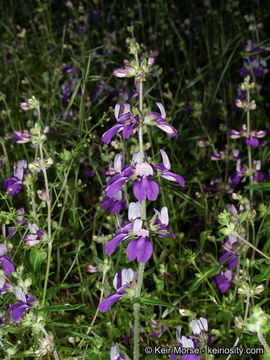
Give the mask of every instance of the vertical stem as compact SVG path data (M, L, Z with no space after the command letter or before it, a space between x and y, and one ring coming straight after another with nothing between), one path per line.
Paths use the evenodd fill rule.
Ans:
M46 169L44 162L43 147L41 139L40 138L39 147L41 162L41 166L44 178L45 186L46 201L47 207L47 216L48 238L48 255L46 272L45 277L44 287L43 291L42 306L46 305L45 304L47 287L49 275L51 259L52 250L51 229L51 200L49 190L48 179ZM38 121L40 124L40 110L38 106L37 110L38 114Z
M140 318L140 303L135 303L134 306L134 360L139 360L139 330L140 326L139 322ZM142 79L140 79L139 86L139 107L141 115L140 117L139 132L139 137L140 157L140 161L142 162L144 161L143 146L143 92L143 88ZM135 296L138 298L140 297L142 287L144 270L144 263L139 263L139 269ZM142 203L142 215L141 219L146 221L146 199Z
M248 158L249 176L249 182L251 186L253 183L252 164L251 146L247 146L248 150ZM250 91L248 87L247 92L247 104L248 108L247 113L247 138L251 137L250 136L250 111L249 107L250 99ZM253 193L253 189L250 189L249 194L250 192L250 201L251 207L252 209Z

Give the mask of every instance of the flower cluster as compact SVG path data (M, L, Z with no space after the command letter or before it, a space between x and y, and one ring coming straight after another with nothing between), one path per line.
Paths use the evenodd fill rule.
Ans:
M181 348L193 348L193 350L197 348L198 350L205 347L205 345L209 346L212 342L212 337L208 335L208 323L206 319L201 317L200 319L192 320L191 325L192 330L194 335L182 336L182 326L177 327L176 332L176 338L178 343ZM183 355L171 354L170 360L174 360L181 356L181 357L181 360L199 360L203 358L198 355L200 351L192 354L190 353Z

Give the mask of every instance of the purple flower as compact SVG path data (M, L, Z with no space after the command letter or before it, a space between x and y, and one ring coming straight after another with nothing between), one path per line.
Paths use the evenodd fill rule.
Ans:
M159 188L157 183L153 180L150 179L153 175L153 170L151 166L146 162L137 162L135 171L136 175L139 180L135 180L134 182L134 186L133 191L135 196L137 200L142 201L143 201L147 198L148 200L155 201L157 198L159 192Z
M175 136L177 137L177 130L172 126L166 122L165 121L166 117L166 113L164 108L162 104L159 102L156 103L160 111L160 113L155 112L151 112L146 115L144 120L145 120L146 123L150 124L152 123L159 128L167 133L170 137Z
M109 295L106 299L101 302L99 306L99 310L100 312L104 312L108 310L114 303L121 299L126 292L125 289L129 288L129 286L135 278L135 274L133 270L129 268L130 269L124 269L121 271L117 272L115 276L113 281L113 285L116 291L116 292Z
M24 293L19 286L16 286L14 293L18 301L10 306L9 309L10 314L13 319L15 323L19 322L25 311L33 305L31 303L36 301L37 300L33 297Z
M246 145L249 146L254 147L252 148L257 148L259 144L259 143L258 139L252 136L251 136L247 139L246 140Z
M0 244L0 260L3 270L6 275L11 275L12 272L15 272L15 269L12 263L10 258L8 256L4 256L8 251L7 246L4 244Z
M6 192L8 192L9 196L13 196L20 192L22 188L22 183L27 172L27 161L25 160L19 160L15 166L14 164L14 169L13 176L10 178L4 180L2 184L3 187Z
M119 346L117 342L111 349L110 355L110 359L106 359L109 360L125 360L125 356L120 356Z
M228 181L232 189L234 189L239 183L242 177L247 173L248 169L246 166L242 167L241 166L241 159L238 159L237 161L236 168L236 172L230 175Z
M114 198L109 198L108 196L104 196L101 206L105 211L110 211L110 213L115 214L119 213L125 206L126 208L126 203L123 191L121 190L120 190L115 194Z
M128 257L130 261L134 261L137 257L138 262L145 263L148 261L152 254L153 248L151 242L148 240L149 236L149 231L144 228L141 227L143 223L141 219L137 219L134 221L133 230L133 236L136 236L136 239L131 240L128 245L127 248Z
M122 132L123 137L127 139L128 138L133 134L139 123L139 116L137 115L134 116L131 114L130 105L126 103L122 104L116 104L115 109L115 117L117 121L117 124L103 134L101 139L104 143L109 144L112 138L116 133L120 133Z
M33 246L37 244L46 237L46 233L38 228L37 224L33 223L34 224L29 223L28 226L30 233L30 235L26 235L23 239L23 241L25 241L26 246Z
M155 165L156 169L161 170L160 175L162 177L168 180L179 183L183 188L185 186L185 182L183 178L180 175L170 172L171 165L168 157L165 151L164 150L160 150L163 160L163 164L159 163L155 163Z
M28 131L29 130L23 130L22 132L18 130L19 131L15 131L13 137L13 143L17 143L21 144L23 143L27 143L31 141L31 136Z
M227 292L230 287L231 283L231 282L234 278L234 275L231 270L227 270L223 272L221 272L221 274L214 277L212 281L216 285L219 292L223 293Z
M113 72L114 76L121 78L127 77L131 77L135 75L135 71L132 67L128 66L127 67L126 65L124 69L120 68L115 68Z
M169 225L169 220L168 211L167 207L162 207L161 212L155 209L154 210L157 216L156 220L154 224L155 225L159 225L157 231L157 235L162 238L171 235L173 238L174 239L176 238L175 234L170 231L167 227L168 223Z
M2 295L6 293L8 287L5 282L5 278L2 276L0 276L0 295Z
M238 255L233 253L236 249L236 246L238 243L237 237L233 235L229 235L223 243L223 250L222 255L219 260L220 264L227 265L227 266L230 270L234 270L237 267L238 263Z
M107 255L111 255L115 250L118 245L126 239L130 237L130 231L133 227L133 225L132 223L128 223L121 227L120 228L121 231L116 234L107 244L105 247L105 251Z
M132 165L126 165L123 169L122 162L123 156L122 151L121 153L116 155L114 159L114 169L116 173L107 183L104 189L106 194L109 198L114 198L118 192L126 182L130 179L131 175L133 175L134 166Z

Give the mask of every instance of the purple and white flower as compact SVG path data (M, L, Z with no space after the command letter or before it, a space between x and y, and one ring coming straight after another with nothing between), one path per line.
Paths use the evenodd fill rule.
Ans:
M224 293L227 292L230 287L231 283L234 278L234 275L231 270L227 269L229 270L223 271L222 271L220 275L215 276L212 281L215 285L216 283L217 288L220 293Z
M15 269L12 263L10 258L7 256L4 255L7 254L8 250L6 245L4 244L0 244L0 260L3 270L6 275L11 275L13 271L14 273L15 271Z
M2 184L3 187L6 192L8 192L9 196L13 196L19 193L22 188L22 184L24 180L24 178L27 173L27 161L25 160L19 160L15 166L14 164L14 169L13 176L10 178L5 179Z
M159 163L155 163L155 168L161 171L159 175L164 178L171 181L176 182L182 186L183 187L185 186L185 182L183 178L179 175L171 172L170 170L171 166L169 159L165 151L161 149L160 151L163 159L163 164Z
M154 112L152 111L145 116L144 122L149 124L153 124L160 129L167 133L170 137L175 136L177 137L177 130L172 126L166 122L165 121L166 117L166 113L163 105L159 102L156 103L160 111L160 113Z
M115 107L115 117L117 121L117 124L103 134L101 139L104 143L109 144L112 138L115 134L123 132L122 133L123 137L127 139L128 138L134 133L139 124L139 116L137 115L133 116L131 113L130 105L126 103L121 104L117 103Z
M136 239L131 240L128 245L127 248L128 257L130 261L134 261L137 257L138 262L145 263L148 261L152 254L153 250L153 248L151 242L147 239L149 239L149 231L142 227L143 223L141 219L137 219L134 221L133 230L133 236L136 236Z
M13 143L24 144L22 143L27 143L31 141L31 134L29 134L28 130L23 130L22 133L19 129L18 131L15 131L13 137Z
M119 346L117 342L114 346L112 346L110 353L110 359L106 359L109 360L125 360L125 356L121 356L120 353Z
M113 285L116 291L116 292L109 295L106 299L101 302L99 306L99 310L100 312L104 312L108 310L114 303L121 299L126 292L125 289L129 288L130 284L132 283L135 278L135 274L133 270L130 268L128 269L124 269L121 271L117 272L115 276L113 281Z
M36 301L36 299L30 295L26 295L21 289L19 286L16 286L14 293L15 296L18 301L10 306L9 309L10 314L13 319L15 323L19 322L25 311L33 305L31 303Z
M37 224L33 223L34 224L29 223L28 226L30 233L30 234L25 236L23 239L23 241L25 241L26 246L34 246L37 244L46 237L46 233L38 228Z

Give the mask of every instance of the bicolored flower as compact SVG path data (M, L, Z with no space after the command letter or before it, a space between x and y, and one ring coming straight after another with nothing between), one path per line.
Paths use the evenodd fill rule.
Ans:
M11 275L12 272L15 272L15 269L12 263L10 258L7 256L4 255L7 254L8 250L6 245L4 244L0 244L0 260L3 270L6 275Z
M204 346L206 341L208 347L212 342L212 336L205 336L208 332L208 321L204 318L200 317L200 319L192 320L191 326L194 336L181 336L182 326L178 326L176 330L176 338L178 343L181 348L200 348L200 346ZM181 360L201 360L200 355L194 354L185 354L181 356ZM171 354L170 360L174 360L181 355L175 354Z
M231 270L233 270L237 267L238 263L238 255L233 253L237 247L238 242L237 237L233 235L229 235L222 244L223 248L222 256L219 259L220 264L225 265Z
M170 170L171 166L169 159L165 151L164 150L160 150L163 160L163 164L159 163L155 163L155 168L161 171L159 175L164 178L171 181L176 182L182 186L183 187L185 186L185 182L183 178L179 175L171 172Z
M238 159L237 161L236 168L236 172L230 175L228 181L230 185L230 186L233 190L239 183L242 177L247 173L248 169L246 166L241 167L241 159Z
M155 209L154 210L157 216L156 220L154 224L155 225L159 225L156 233L157 233L158 236L162 238L170 235L175 239L176 237L174 233L170 231L167 227L169 223L168 208L166 207L162 207L161 212Z
M133 225L130 221L129 223L124 225L120 227L120 232L119 232L107 243L105 247L105 251L107 255L111 255L115 250L118 245L125 240L130 237L130 231L132 230L133 226Z
M13 176L10 178L4 180L2 184L3 187L6 192L8 192L9 196L13 196L19 193L22 188L22 184L24 180L24 178L27 173L27 161L25 160L19 160L15 166L14 164L14 169Z
M30 235L26 235L23 239L23 241L25 241L26 246L34 246L37 244L46 237L46 233L38 228L37 224L33 223L34 224L29 223L28 226L30 233Z
M29 134L28 130L23 130L22 132L18 130L19 131L15 131L13 137L13 143L24 144L22 143L27 143L31 141L31 134Z
M125 356L121 356L120 353L119 346L117 342L114 346L112 346L110 353L110 359L106 359L109 360L125 360Z
M125 289L129 288L130 285L135 278L135 274L133 270L129 268L130 269L124 269L121 271L117 272L115 276L113 281L113 285L116 291L116 292L109 295L106 299L101 302L99 306L99 310L100 312L104 312L108 310L114 303L121 299L126 292Z
M128 138L132 135L139 124L139 116L137 115L133 116L131 113L130 105L126 103L122 104L117 103L115 107L115 117L117 121L117 124L103 134L101 139L104 143L109 144L112 138L115 134L123 132L122 133L123 137L127 139Z
M5 282L5 278L2 276L0 276L0 295L2 295L6 293L8 287Z
M123 191L121 190L119 190L115 195L113 198L111 198L105 195L103 198L101 206L105 211L110 211L111 214L118 214L122 209L126 207L126 203Z
M143 223L141 219L137 219L134 221L133 228L133 236L136 236L136 239L131 240L128 245L127 247L127 251L128 257L130 261L134 261L137 257L138 262L145 263L148 261L152 254L153 250L153 248L151 242L147 239L149 239L149 231L142 227Z
M109 179L105 187L104 188L106 195L110 198L114 198L118 192L122 187L130 178L133 174L134 166L132 165L127 165L123 167L122 161L123 157L122 152L115 156L114 163L114 169L116 173L113 177Z
M175 136L177 137L177 130L172 126L166 122L165 121L166 117L166 113L164 108L162 104L159 102L156 103L160 111L160 113L154 112L152 111L145 116L144 122L149 124L151 125L152 123L157 127L168 134L170 137Z
M15 219L15 223L13 223L10 225L8 227L7 231L8 239L11 239L17 232L19 228L21 230L23 225L27 224L28 223L24 221L24 208L21 208L16 211L16 212L18 216Z
M154 201L156 200L159 192L159 188L157 183L153 180L150 179L153 175L153 168L146 162L139 162L136 164L135 173L138 180L133 181L134 186L133 188L133 192L137 200L142 201L146 200L146 198L149 200Z
M125 66L125 68L115 68L113 72L114 76L121 78L130 77L135 76L136 72L134 68L130 66Z
M231 283L234 278L234 275L231 270L228 270L221 272L221 274L214 277L212 281L216 285L219 292L223 293L227 292L230 287Z
M33 305L31 303L36 301L37 300L33 297L24 293L19 286L16 286L14 293L15 296L18 301L10 306L9 309L10 314L13 319L15 323L19 322L25 311Z

